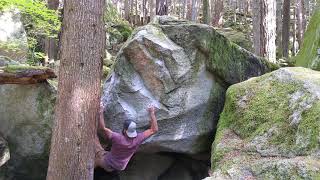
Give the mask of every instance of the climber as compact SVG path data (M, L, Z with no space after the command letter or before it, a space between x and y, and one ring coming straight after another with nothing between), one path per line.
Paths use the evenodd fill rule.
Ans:
M136 123L132 120L129 119L124 122L123 127L122 133L117 133L105 127L103 112L104 107L100 104L100 116L98 125L98 129L102 132L103 136L104 137L111 141L112 145L110 151L105 151L100 142L98 136L96 136L95 141L95 167L102 167L105 171L110 172L117 171L121 171L125 169L129 161L138 148L141 143L146 139L154 134L158 131L158 127L157 120L155 114L155 107L151 105L148 109L150 116L150 128L141 133L137 133L136 128Z

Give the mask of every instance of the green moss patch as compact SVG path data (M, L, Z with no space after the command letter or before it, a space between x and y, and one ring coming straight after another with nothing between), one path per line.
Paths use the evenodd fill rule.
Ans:
M22 71L31 70L45 70L49 69L49 68L41 66L36 66L20 65L8 65L4 67L3 66L2 70L7 73L17 73Z
M309 157L320 150L320 100L318 94L320 92L318 80L320 77L316 71L300 68L286 68L237 84L233 85L227 90L225 106L218 123L218 128L212 148L212 155L211 159L213 171L219 169L226 173L223 169L229 169L232 167L242 167L246 166L254 172L259 172L259 166L262 172L255 177L269 178L272 177L276 178L281 176L282 173L289 177L297 177L301 178L305 177L298 173L294 163L301 161L295 157L302 157L301 162L305 163L308 162L305 157ZM266 167L263 163L259 165L255 164L265 161L264 158L270 158L270 171L265 171ZM314 173L318 173L318 170L313 171L311 167L306 167L306 176L311 177ZM231 159L243 158L238 163ZM293 167L292 171L285 165L288 164ZM279 172L284 169L289 172ZM230 154L236 155L230 158Z

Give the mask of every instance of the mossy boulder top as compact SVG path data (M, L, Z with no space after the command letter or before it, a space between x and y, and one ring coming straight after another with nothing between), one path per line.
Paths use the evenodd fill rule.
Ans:
M218 120L218 116L222 110L226 88L232 84L240 82L252 77L261 75L272 70L275 66L245 50L218 33L211 27L206 25L193 23L166 16L161 16L154 19L150 24L136 29L118 53L113 69L106 81L104 88L103 101L106 106L105 113L106 125L115 131L120 132L124 120L129 118L136 120L140 132L149 127L149 116L147 109L150 104L156 105L159 128L159 132L148 140L142 147L142 151L149 152L157 152L161 151L194 154L210 150L210 137Z
M220 117L218 128L212 148L212 162L213 178L236 179L254 178L261 179L315 179L320 178L320 72L300 67L283 68L256 78L252 78L244 82L231 86L227 91L225 107Z

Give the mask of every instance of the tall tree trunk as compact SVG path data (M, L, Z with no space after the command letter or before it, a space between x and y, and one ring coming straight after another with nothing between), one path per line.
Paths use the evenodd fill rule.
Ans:
M203 7L202 5L203 11L203 23L208 24L210 23L210 19L209 14L210 16L209 11L210 13L209 8L209 0L203 0Z
M150 4L149 2L150 8L149 12L150 10L150 19L151 21L154 17L156 13L154 12L156 12L155 9L155 0L149 0Z
M158 1L157 6L158 7L157 10L156 14L161 16L162 15L168 15L168 4L167 0L156 0Z
M283 0L276 0L276 48L277 46L278 57L282 57L282 27L283 19L282 21L283 7Z
M297 28L296 23L297 25L296 20L296 8L297 7L293 6L293 17L292 22L293 20L292 25L292 35L293 39L292 46L292 56L296 56L295 55L297 51L296 38L297 40L296 35L296 30Z
M192 0L191 9L191 19L192 21L196 21L197 7L197 1L196 0Z
M276 62L276 46L275 42L276 34L276 4L275 0L253 0L252 2L253 14L253 34L255 53L260 56L266 57L269 61L274 62Z
M45 40L45 54L46 54L44 63L43 64L45 67L51 61L53 61L57 59L58 47L58 43L56 39L51 37L46 37ZM55 11L58 10L59 4L59 0L49 0L47 1L48 9L55 10Z
M191 20L192 20L192 1L194 0L187 0L187 5L186 3L187 6L186 19Z
M129 20L129 12L130 14L129 9L129 0L124 0L124 17L128 22Z
M297 40L299 44L299 48L301 46L302 42L305 29L305 13L304 4L304 0L296 0L296 13L297 19L296 17L297 21Z
M139 21L138 7L138 0L135 0L135 23L134 23L136 26L139 25L140 19Z
M63 23L64 29L62 34L61 59L61 63L59 73L59 84L58 97L55 112L55 122L53 130L52 140L48 171L47 180L60 180L64 179L73 180L92 180L94 167L94 140L96 133L96 123L98 118L98 114L100 95L100 88L102 61L104 57L105 43L105 37L103 17L103 12L105 0L66 0L64 6L64 16Z
M223 0L214 0L214 12L212 20L213 27L214 26L218 27L222 25L223 11L224 7Z
M282 10L283 8L282 29L282 53L283 57L284 57L288 58L289 54L289 43L290 21L290 0L284 0L283 6Z

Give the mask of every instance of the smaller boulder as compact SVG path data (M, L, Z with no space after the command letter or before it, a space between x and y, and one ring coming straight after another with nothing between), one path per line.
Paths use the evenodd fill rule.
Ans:
M218 128L212 148L212 161L213 179L319 179L320 170L320 72L304 68L283 68L256 78L252 78L244 82L231 86L227 92L225 106L219 120Z

